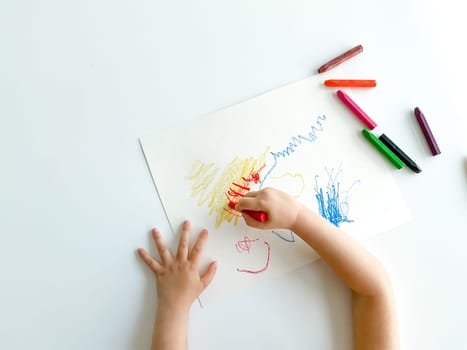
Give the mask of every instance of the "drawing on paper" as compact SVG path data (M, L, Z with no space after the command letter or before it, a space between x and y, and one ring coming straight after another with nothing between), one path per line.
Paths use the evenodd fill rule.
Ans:
M337 171L325 169L327 178L328 180L326 186L321 186L318 181L319 175L315 175L315 197L317 201L320 215L338 228L343 223L349 223L354 221L348 217L349 209L349 204L351 196L351 192L354 187L360 183L359 179L353 183L348 189L342 189L342 170L340 166Z
M273 230L270 232L275 235L281 239L282 240L286 242L293 243L295 242L295 236L293 232L289 230L288 234L287 235L277 231Z
M198 199L197 206L207 206L209 210L209 215L215 214L215 226L218 227L224 222L232 222L236 224L240 214L232 209L245 194L250 191L252 186L261 182L260 175L265 166L265 157L270 148L267 148L258 158L252 157L243 158L236 157L225 167L223 171L213 163L206 164L198 160L193 162L191 170L185 179L192 182L191 189L191 197Z
M267 270L269 266L270 259L271 253L271 247L269 243L270 242L264 241L263 242L266 247L266 255L265 262L263 267L258 269L241 268L237 268L237 271L242 273L253 274L259 274ZM239 252L245 251L250 252L251 243L256 243L259 239L252 240L245 236L243 240L237 242L236 247ZM239 245L241 248L241 250L239 250Z
M260 239L249 239L248 235L247 237L246 235L242 240L238 241L235 246L238 252L242 252L245 251L249 253L250 253L251 245L251 243L258 241Z
M304 143L313 143L318 138L317 133L324 131L323 123L326 119L326 115L321 115L323 116L318 116L314 124L311 125L309 130L304 134L299 134L291 138L287 146L283 149L279 151L274 152L270 152L270 154L273 158L273 163L263 178L260 188L263 184L274 170L278 164L279 160L291 156L291 154L295 152L297 148Z
M299 198L303 194L305 187L305 180L302 174L296 173L287 172L283 174L278 176L270 176L269 179L268 184L273 184L272 188L273 187L278 187L274 184L280 184L279 187L283 187L282 184L286 184L288 189L288 194L295 198Z
M285 148L275 152L269 152L269 146L258 158L252 157L243 158L236 157L222 170L213 163L206 164L199 160L193 162L191 170L185 179L192 182L191 189L191 197L197 199L198 206L207 206L209 215L215 214L215 227L219 227L224 222L232 222L236 225L241 214L233 209L240 199L256 185L261 188L269 175L273 172L281 158L289 157L302 143L312 143L318 138L317 133L323 131L323 123L326 119L326 115L320 115L305 133L293 136ZM290 177L301 181L300 188L295 196L300 196L304 188L304 179L300 174L286 173L270 179L279 179L283 177ZM272 164L268 169L266 174L260 178L266 167L266 157L269 153L272 158Z
M247 194L251 189L251 185L260 183L260 173L265 166L264 164L257 170L255 170L246 177L241 177L240 181L232 182L230 187L225 194L228 202L225 210L231 211L236 215L238 215L233 208L238 204L239 200Z
M212 233L205 254L219 261L220 269L213 284L202 296L205 305L235 293L259 280L279 276L318 258L300 237L286 229L277 229L260 232L246 225L240 213L230 209L228 204L237 202L248 191L254 191L269 186L285 191L347 231L351 235L360 240L391 229L408 219L409 213L399 190L390 175L391 169L368 160L367 146L356 138L354 121L342 115L342 108L329 93L319 88L319 81L313 77L267 93L245 102L140 139L148 166L166 215L171 225L175 227L182 217L196 218L197 225L207 228ZM386 210L372 210L371 202L383 198ZM342 160L343 177L336 176L336 170ZM361 186L351 186L355 180L361 180ZM324 172L326 166L335 171Z

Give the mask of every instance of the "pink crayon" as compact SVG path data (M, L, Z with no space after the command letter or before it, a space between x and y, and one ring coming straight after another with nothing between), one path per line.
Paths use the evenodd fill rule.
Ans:
M338 97L355 116L369 129L372 130L378 125L350 98L347 94L340 90L339 89L336 93Z

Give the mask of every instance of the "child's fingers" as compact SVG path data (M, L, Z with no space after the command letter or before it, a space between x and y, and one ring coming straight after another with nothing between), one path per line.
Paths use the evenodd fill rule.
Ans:
M264 209L261 207L262 203L261 201L253 197L244 197L239 200L239 201L235 208L235 210L240 211L247 210L260 211Z
M157 274L161 272L162 270L162 266L145 251L144 249L140 248L137 250L138 254L145 263L151 270Z
M163 242L160 232L155 228L152 231L152 236L154 240L161 259L162 264L165 265L171 262L173 258L170 252Z
M260 191L251 191L247 193L243 196L246 197L256 197L259 192Z
M203 248L207 240L208 236L208 231L206 230L202 230L192 248L189 254L189 260L193 262L194 264L198 265L199 261L200 260Z
M187 220L185 220L182 225L181 234L177 251L176 259L179 260L186 260L188 257L188 252L189 238L191 227L191 223Z
M216 273L217 267L217 262L215 261L216 262L212 262L208 267L205 273L200 278L202 283L204 287L203 290L210 284L214 277Z

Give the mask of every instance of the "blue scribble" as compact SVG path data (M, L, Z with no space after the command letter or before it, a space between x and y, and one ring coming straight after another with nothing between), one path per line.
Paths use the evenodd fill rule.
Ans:
M320 215L337 227L339 227L341 223L345 222L349 223L354 221L348 218L350 191L354 185L359 183L361 181L355 181L349 189L345 191L341 191L341 184L342 170L340 169L334 174L333 168L330 172L326 170L328 177L328 184L324 189L318 185L318 176L315 176L315 196L318 203L319 211Z
M293 232L291 231L289 231L291 236L291 238L287 238L280 234L279 232L272 230L271 232L277 236L281 239L287 242L293 243L294 241L295 243L295 237Z
M295 136L293 136L286 148L280 151L274 152L269 152L273 157L274 163L263 178L260 184L260 189L265 181L277 165L278 159L283 158L289 157L302 143L307 142L313 143L317 139L316 132L320 132L323 131L323 127L322 122L326 120L326 115L321 115L323 116L318 116L316 121L314 125L311 125L310 130L304 135L299 134Z

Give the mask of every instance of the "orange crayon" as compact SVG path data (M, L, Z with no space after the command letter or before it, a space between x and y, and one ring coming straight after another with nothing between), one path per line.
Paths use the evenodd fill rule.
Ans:
M376 86L376 80L364 80L344 79L334 79L330 80L326 80L324 81L324 85L328 87L350 87L367 88L371 88Z

